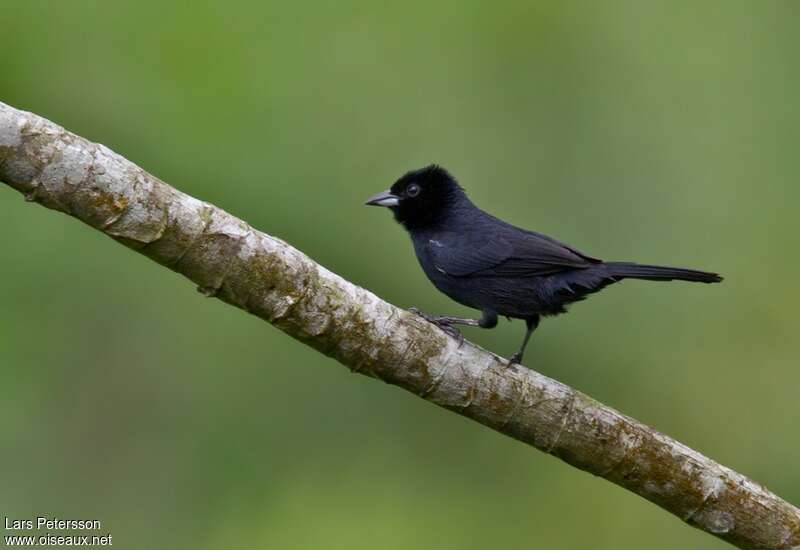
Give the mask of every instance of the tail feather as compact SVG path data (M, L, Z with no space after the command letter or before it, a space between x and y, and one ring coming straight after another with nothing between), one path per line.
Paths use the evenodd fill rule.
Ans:
M609 262L605 264L608 269L609 273L612 277L641 279L661 281L678 280L707 283L717 283L722 281L723 279L719 274L689 269L653 265L639 264L628 262Z

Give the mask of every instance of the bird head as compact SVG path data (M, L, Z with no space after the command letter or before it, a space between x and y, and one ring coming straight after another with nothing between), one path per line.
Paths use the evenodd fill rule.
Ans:
M409 230L433 226L444 218L454 207L466 199L465 193L453 177L443 167L431 165L426 167L406 173L393 184L389 190L376 194L367 200L366 205L389 207L393 212L395 219Z

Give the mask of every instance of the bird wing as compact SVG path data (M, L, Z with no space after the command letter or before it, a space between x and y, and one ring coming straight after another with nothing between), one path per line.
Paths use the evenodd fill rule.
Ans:
M427 245L435 267L441 272L458 277L475 275L486 276L505 276L528 277L549 274L569 269L578 269L587 267L600 261L545 235L514 228L514 230L490 235L486 234L460 234L452 232L437 235L429 241Z

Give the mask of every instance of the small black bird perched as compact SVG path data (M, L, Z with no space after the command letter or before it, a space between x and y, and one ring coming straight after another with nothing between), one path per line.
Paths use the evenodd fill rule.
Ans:
M494 328L499 315L525 320L527 328L521 348L509 360L511 364L521 362L527 344L541 317L566 313L566 305L579 301L611 284L627 278L661 281L676 280L711 283L723 281L718 274L688 269L622 262L604 262L545 235L513 226L485 212L474 205L453 177L443 168L433 165L403 175L389 190L371 197L366 204L391 208L396 220L409 231L418 260L427 276L438 289L457 302L482 311L480 320L422 314L415 307L411 309L456 337L461 338L455 324Z

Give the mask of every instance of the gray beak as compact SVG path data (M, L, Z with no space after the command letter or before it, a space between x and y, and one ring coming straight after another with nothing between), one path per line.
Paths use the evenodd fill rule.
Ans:
M399 197L393 194L387 190L376 194L368 199L365 204L370 205L388 207L398 206L399 202Z

